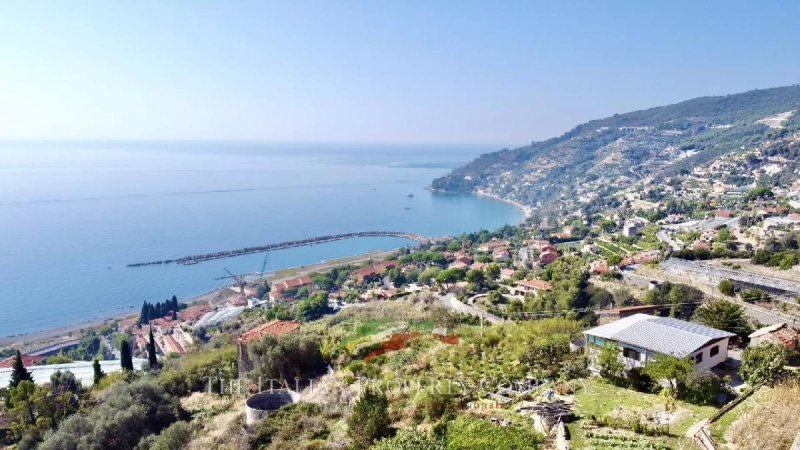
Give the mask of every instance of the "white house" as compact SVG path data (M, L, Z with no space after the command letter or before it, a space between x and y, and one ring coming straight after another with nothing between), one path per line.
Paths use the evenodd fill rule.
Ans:
M621 348L620 358L627 368L641 367L659 355L670 355L680 358L690 357L696 368L703 369L715 367L727 359L729 339L735 336L734 334L698 324L665 317L659 317L646 314L636 314L619 320L584 331L587 352L592 360L603 346L616 345Z

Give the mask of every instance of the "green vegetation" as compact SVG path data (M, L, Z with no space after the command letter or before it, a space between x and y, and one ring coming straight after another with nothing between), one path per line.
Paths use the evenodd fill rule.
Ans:
M729 296L735 296L735 288L734 284L731 280L727 279L723 279L718 283L718 288L722 294Z
M771 298L767 293L759 289L755 288L747 288L739 291L739 295L742 300L746 302L752 303L759 302L768 302Z
M740 368L740 373L742 377L749 385L753 386L764 383L773 383L783 372L784 368L788 363L789 353L786 347L782 345L767 342L763 342L756 346L751 346L746 348L742 356L742 360Z
M654 289L648 290L643 299L644 303L649 304L659 305L689 303L701 302L704 298L703 292L696 288L683 284L667 282L663 282Z
M28 381L32 381L32 377L28 370L25 368L22 357L21 353L17 350L13 362L9 385L10 388L14 388L18 386L21 382Z
M388 435L390 420L388 413L388 401L383 393L371 390L366 390L361 396L356 403L351 414L347 419L348 429L348 434L354 444L357 448L368 448L376 441Z
M185 415L177 400L169 395L158 385L149 381L138 381L131 383L117 383L97 397L99 404L86 413L75 414L63 421L55 432L50 435L42 444L40 448L46 450L88 448L118 449L123 450L135 448L142 438L162 431Z
M703 304L697 308L692 319L710 327L730 332L736 334L742 338L746 338L753 330L745 316L744 308L734 303L723 300L714 300Z

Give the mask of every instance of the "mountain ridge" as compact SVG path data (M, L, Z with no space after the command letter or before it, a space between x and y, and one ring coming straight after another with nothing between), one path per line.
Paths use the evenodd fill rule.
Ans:
M752 90L741 93L718 96L703 96L668 105L659 106L615 115L582 123L559 136L514 149L505 149L485 154L433 181L432 189L453 192L478 192L517 202L545 212L591 206L596 200L618 192L619 188L646 179L667 176L710 162L719 157L769 142L790 137L800 129L800 83L789 86Z

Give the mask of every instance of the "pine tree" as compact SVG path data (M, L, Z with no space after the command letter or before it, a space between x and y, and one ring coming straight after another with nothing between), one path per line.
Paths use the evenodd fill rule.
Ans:
M149 365L151 370L156 368L158 364L156 352L156 347L153 333L151 324L149 332L149 342L147 346L148 353L148 357Z
M23 381L33 381L32 377L30 373L25 367L23 361L22 356L19 350L17 350L15 358L13 362L12 371L9 386L11 388L16 388L19 383Z
M134 371L133 365L131 351L129 346L127 340L123 339L120 346L121 358L121 366L123 370Z
M98 385L102 378L105 377L105 373L102 370L99 362L96 358L93 363L93 367L94 375L93 383L94 385Z

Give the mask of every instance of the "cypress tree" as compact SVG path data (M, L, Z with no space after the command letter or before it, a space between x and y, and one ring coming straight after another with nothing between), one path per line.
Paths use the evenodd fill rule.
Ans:
M177 310L173 310L172 316L172 320L178 320L178 317Z
M142 307L140 314L139 321L139 325L143 325L149 322L149 306L147 301L144 301Z
M22 356L19 350L17 350L13 363L11 376L9 386L11 388L16 388L19 383L23 381L33 381L32 377L30 373L25 367L23 361Z
M149 365L151 370L156 368L158 364L156 352L156 346L154 341L154 337L152 329L152 326L150 326L149 335L149 342L147 346L148 354L148 359Z
M131 351L129 346L127 340L123 339L120 346L121 358L121 367L123 370L134 371L133 365Z
M104 376L105 378L105 374L102 370L99 362L96 358L93 363L93 367L94 375L93 384L95 385L99 384L99 383Z

